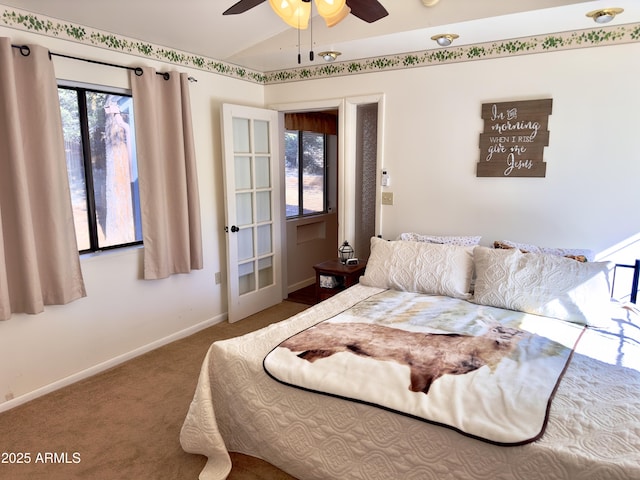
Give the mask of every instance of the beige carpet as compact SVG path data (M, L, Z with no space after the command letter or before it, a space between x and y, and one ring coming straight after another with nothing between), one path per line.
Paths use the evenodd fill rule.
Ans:
M15 480L61 480L76 479L109 480L117 479L138 480L195 480L205 463L205 457L185 453L179 445L179 433L196 385L201 363L210 344L214 341L237 336L286 318L305 309L307 305L286 301L278 305L234 324L222 323L146 354L100 374L0 414L0 479ZM232 454L234 466L228 480L292 480L291 476L260 460L242 455ZM26 460L25 453L30 455L30 463L12 464L1 461Z

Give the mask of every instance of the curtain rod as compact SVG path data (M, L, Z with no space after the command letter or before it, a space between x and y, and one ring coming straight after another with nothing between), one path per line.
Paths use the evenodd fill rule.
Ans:
M134 71L137 77L143 75L143 69L140 67L132 67L89 59L72 56L49 51L49 58L56 56L96 64ZM30 49L28 45L11 45L12 47L20 50L21 55L26 56L30 56ZM165 80L170 80L170 72L156 72L157 75L162 75ZM191 82L198 82L194 77L189 76L188 79Z

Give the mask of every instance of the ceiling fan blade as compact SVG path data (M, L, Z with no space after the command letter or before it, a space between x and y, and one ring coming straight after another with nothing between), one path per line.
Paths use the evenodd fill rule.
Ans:
M365 22L372 23L388 15L387 11L378 0L347 0L346 3L351 8L351 13Z
M235 4L225 11L224 10L223 15L230 15L239 14L243 13L260 4L265 2L267 0L240 0Z

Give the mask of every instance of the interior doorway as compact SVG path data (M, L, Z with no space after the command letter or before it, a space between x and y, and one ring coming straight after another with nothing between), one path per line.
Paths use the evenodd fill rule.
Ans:
M331 204L326 215L333 218L327 223L323 223L321 216L302 219L297 223L287 221L283 237L283 249L284 299L290 293L315 282L314 264L337 257L337 248L345 239L356 248L356 256L365 259L369 254L370 238L380 232L380 189L376 187L380 182L382 138L383 94L302 103L274 105L270 107L280 112L282 128L284 132L284 115L288 112L313 112L335 110L338 116L337 135L331 141L335 142L335 166L330 166L329 181L336 184L332 187L336 193L335 204ZM325 249L317 258L301 256L299 247L301 238L305 244L304 235L320 241ZM296 230L295 236L290 230Z
M338 166L338 109L326 109L320 111L288 112L284 114L284 169L286 233L287 294L315 283L314 265L336 256L336 245L338 241L337 196Z

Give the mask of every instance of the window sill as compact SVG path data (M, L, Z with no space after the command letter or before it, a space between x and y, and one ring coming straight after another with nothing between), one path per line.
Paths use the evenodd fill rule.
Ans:
M136 254L144 248L144 245L133 245L131 246L113 249L103 250L95 252L89 252L80 254L80 258L81 262L86 262L104 258L112 257L127 256Z

